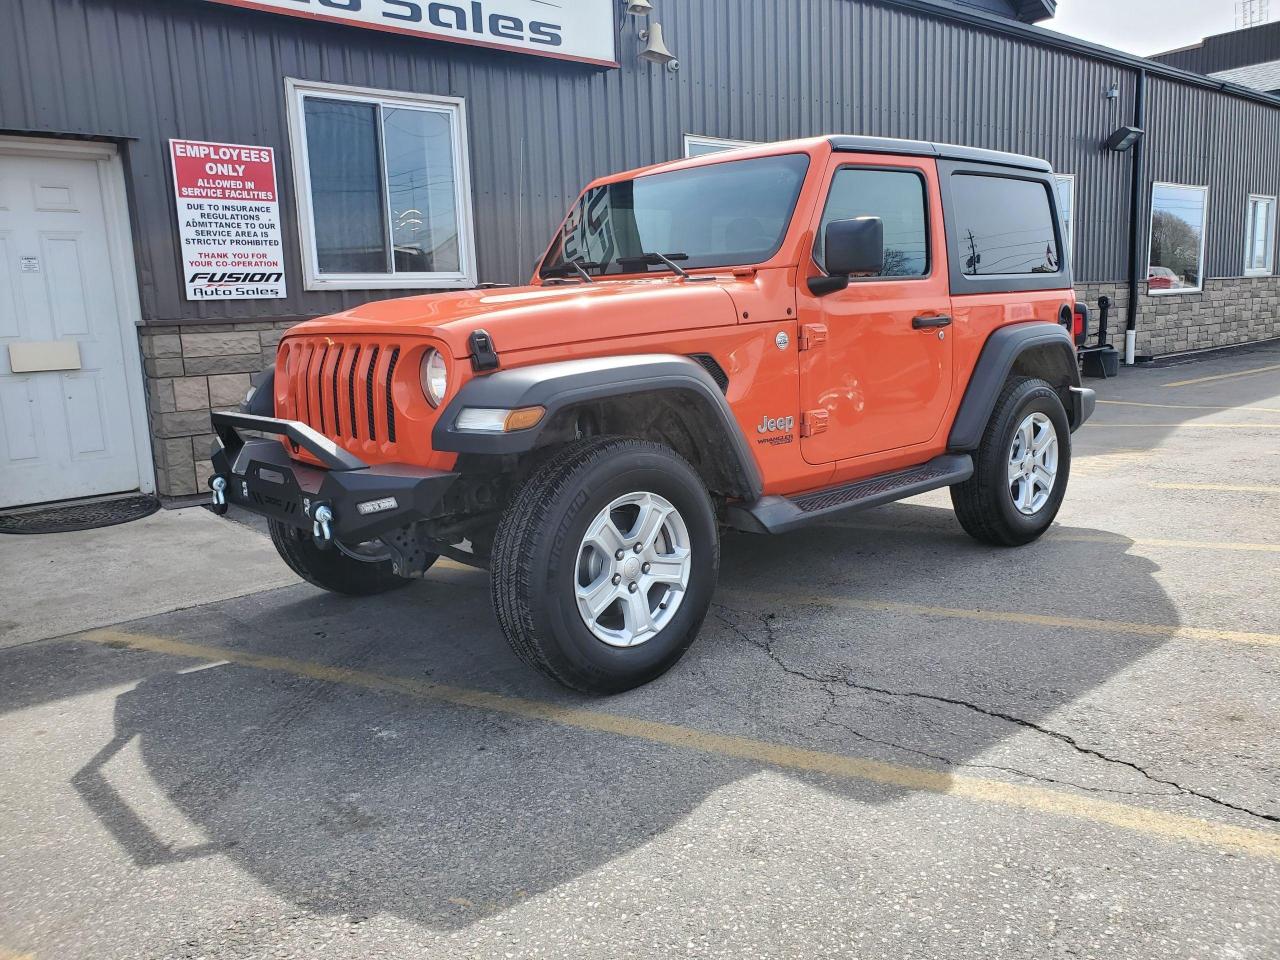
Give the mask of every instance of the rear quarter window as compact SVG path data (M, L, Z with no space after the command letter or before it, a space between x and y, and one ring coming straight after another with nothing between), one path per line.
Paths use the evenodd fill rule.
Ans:
M1058 274L1062 269L1056 224L1047 185L1041 181L991 175L956 173L951 178L952 214L955 218L958 265L961 273L968 276Z

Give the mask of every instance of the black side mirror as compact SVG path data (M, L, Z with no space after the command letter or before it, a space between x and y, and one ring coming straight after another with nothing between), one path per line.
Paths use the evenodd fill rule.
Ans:
M883 220L877 217L862 217L854 219L833 221L827 225L823 239L825 265L828 276L812 278L809 282L810 292L819 296L846 288L851 275L876 276L883 272L885 255Z

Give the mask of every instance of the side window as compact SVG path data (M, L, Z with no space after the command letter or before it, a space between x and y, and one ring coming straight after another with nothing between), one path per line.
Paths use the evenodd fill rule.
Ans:
M954 174L950 184L962 272L971 276L1043 274L1058 273L1063 268L1047 185L1041 181L975 174Z
M1076 178L1074 174L1056 174L1054 178L1058 197L1058 208L1063 221L1064 233L1062 240L1062 245L1068 257L1074 262L1075 256L1074 238L1075 228L1075 204Z
M1276 198L1271 196L1256 196L1249 196L1248 205L1246 248L1246 266L1245 271L1247 276L1267 276L1272 274L1275 253Z
M924 277L929 271L929 252L925 182L919 172L846 167L838 170L834 176L818 234L814 258L824 270L822 240L827 224L833 221L869 216L882 218L884 227L885 249L884 269L878 276L892 278Z

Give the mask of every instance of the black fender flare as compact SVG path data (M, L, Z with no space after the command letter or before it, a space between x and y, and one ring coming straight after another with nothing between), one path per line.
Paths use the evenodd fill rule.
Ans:
M271 366L250 377L250 382L254 390L252 396L245 402L240 405L240 413L266 417L275 417L275 401L274 392L275 368L274 361Z
M698 413L725 439L743 494L750 500L759 496L763 487L758 465L723 393L705 370L690 358L671 354L642 354L568 360L506 369L469 380L443 409L432 432L432 445L435 450L465 454L497 455L524 454L538 447L544 432L562 410L591 401L672 390L697 406ZM548 412L534 428L508 433L491 433L461 430L455 425L463 408L516 409L541 405Z
M1000 327L992 333L984 345L966 390L950 433L948 448L950 452L969 452L977 449L1001 391L1020 357L1035 353L1038 362L1051 368L1059 378L1065 378L1070 396L1063 399L1074 432L1093 411L1093 391L1082 389L1076 350L1070 334L1063 326L1050 322L1036 321Z

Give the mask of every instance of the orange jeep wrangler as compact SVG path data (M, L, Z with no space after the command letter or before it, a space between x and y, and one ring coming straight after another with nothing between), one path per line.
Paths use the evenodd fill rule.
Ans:
M1050 165L1034 158L922 142L836 136L743 149L607 177L588 185L556 233L529 286L435 294L373 303L293 327L241 413L215 413L214 509L233 504L266 516L279 554L298 575L327 590L370 596L421 578L440 555L489 570L496 617L515 652L530 665L576 690L603 695L637 686L669 670L695 639L717 586L720 528L774 534L946 486L963 529L984 543L1013 546L1032 542L1052 524L1068 485L1072 434L1094 411L1094 393L1081 387L1076 354L1088 317L1075 297Z

